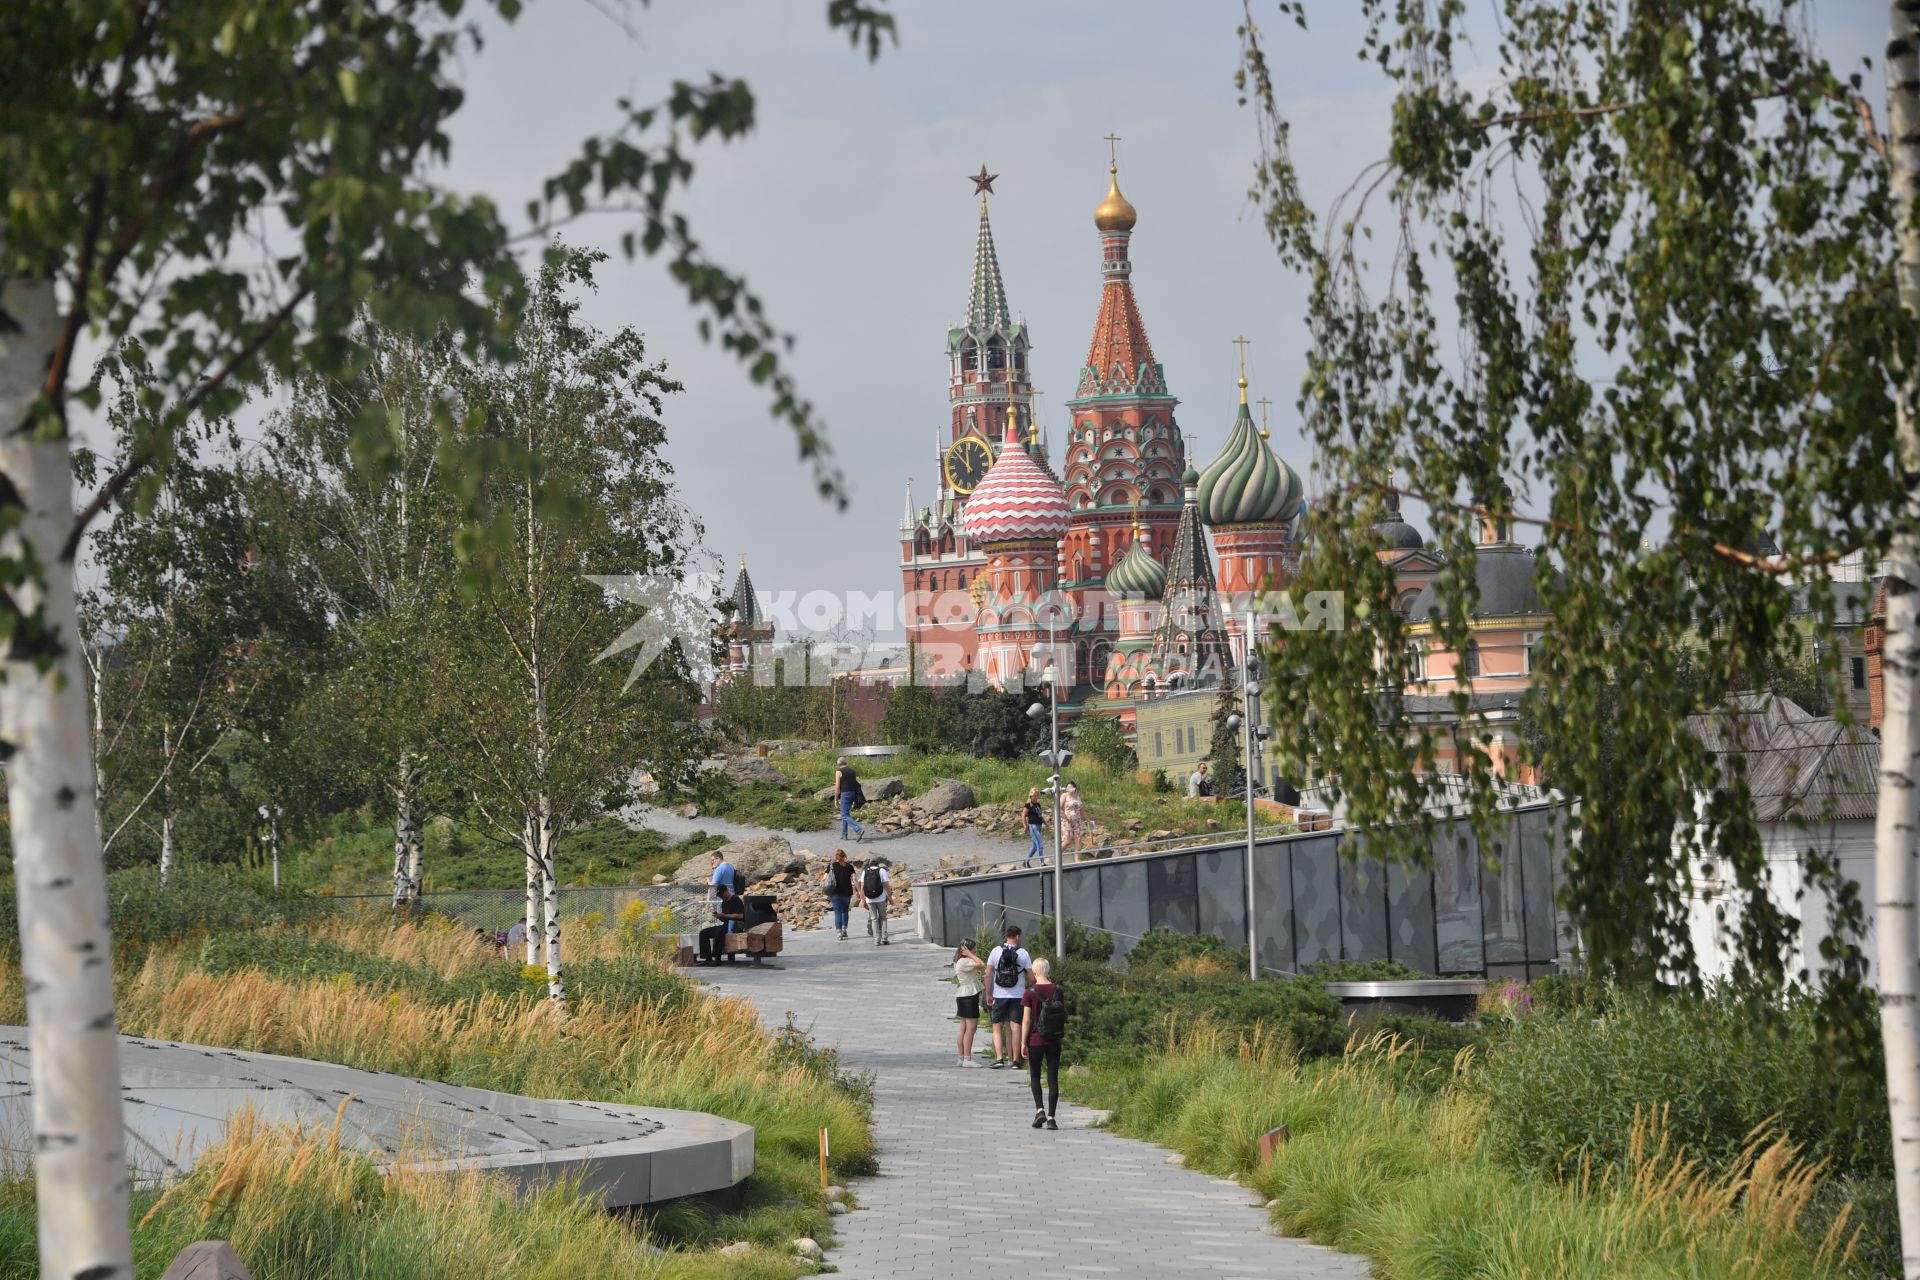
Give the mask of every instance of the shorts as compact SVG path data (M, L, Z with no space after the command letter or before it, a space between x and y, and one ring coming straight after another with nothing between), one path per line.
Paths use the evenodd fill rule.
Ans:
M1020 1022L1023 1015L1023 1000L1019 998L1005 998L996 997L991 1001L991 1023Z
M964 1019L978 1020L980 1013L980 994L956 996L957 1017Z

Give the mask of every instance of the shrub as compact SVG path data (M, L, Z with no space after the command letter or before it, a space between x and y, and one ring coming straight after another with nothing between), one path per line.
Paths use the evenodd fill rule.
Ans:
M1065 959L1105 964L1111 959L1114 949L1114 936L1069 917L1065 921ZM1056 963L1062 958L1055 955L1055 922L1053 916L1040 917L1026 937L1030 953L1036 956L1044 955Z
M1138 941L1127 957L1130 968L1138 970L1170 967L1180 960L1197 957L1218 958L1224 962L1233 962L1232 967L1243 971L1246 965L1245 948L1234 948L1218 937L1206 933L1188 934L1162 928L1151 930Z
M117 953L135 958L153 945L201 931L240 930L317 918L335 911L334 904L286 888L276 889L262 877L229 867L198 866L174 869L164 887L155 868L132 868L109 873L107 880L109 905ZM10 910L0 911L0 953L17 954L19 943L17 914Z
M1062 976L1070 1018L1063 1056L1075 1062L1114 1056L1133 1058L1165 1042L1170 1029L1209 1023L1231 1033L1253 1033L1282 1040L1299 1056L1311 1059L1339 1052L1345 1038L1341 1004L1317 983L1268 978L1256 983L1237 976L1227 980L1188 979L1169 982L1104 981L1071 967Z
M1757 1018L1751 1005L1726 993L1704 998L1633 991L1618 995L1609 1013L1597 1018L1583 1011L1537 1014L1518 1023L1490 1053L1481 1074L1492 1108L1488 1136L1509 1159L1548 1172L1591 1158L1597 1164L1620 1165L1627 1157L1636 1114L1664 1111L1666 1131L1716 1169L1729 1167L1755 1130L1771 1124L1801 1145L1810 1158L1830 1160L1837 1173L1888 1173L1891 1147L1882 1073L1857 1070L1840 1081L1823 1068L1816 1008L1810 1000L1797 1000L1770 1018Z
M1418 979L1430 977L1398 961L1390 960L1342 960L1319 961L1303 968L1300 976L1322 982L1356 982Z
M1074 728L1071 739L1073 749L1096 763L1110 775L1129 773L1136 768L1137 760L1134 748L1127 741L1118 718L1104 715L1084 715Z

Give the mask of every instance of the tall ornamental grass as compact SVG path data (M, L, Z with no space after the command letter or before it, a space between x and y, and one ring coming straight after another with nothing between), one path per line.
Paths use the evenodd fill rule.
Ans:
M1276 1228L1372 1259L1379 1280L1484 1280L1488 1277L1576 1280L1739 1277L1743 1280L1839 1280L1848 1275L1855 1224L1843 1211L1817 1239L1798 1228L1826 1167L1772 1132L1754 1132L1725 1169L1709 1169L1672 1138L1660 1111L1642 1111L1619 1165L1584 1164L1565 1182L1542 1177L1503 1161L1487 1140L1491 1102L1476 1080L1475 1053L1465 1049L1439 1080L1409 1080L1413 1074L1432 1074L1408 1041L1384 1032L1353 1040L1340 1057L1301 1065L1279 1037L1196 1021L1170 1031L1156 1052L1129 1069L1111 1064L1075 1092L1114 1111L1115 1127L1184 1152L1193 1167L1240 1178L1269 1199ZM1258 1137L1283 1124L1290 1134L1269 1165L1257 1164Z

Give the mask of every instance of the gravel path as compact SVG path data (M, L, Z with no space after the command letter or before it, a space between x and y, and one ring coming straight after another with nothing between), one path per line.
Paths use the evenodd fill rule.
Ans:
M880 1174L853 1184L861 1208L835 1220L840 1242L827 1259L853 1280L1000 1274L1034 1280L1088 1280L1093 1277L1268 1277L1274 1280L1365 1280L1365 1260L1271 1234L1255 1193L1234 1183L1172 1166L1165 1150L1090 1127L1074 1106L1062 1101L1059 1132L1031 1130L1032 1104L1024 1073L955 1067L952 987L944 981L949 953L914 938L901 926L890 947L878 948L859 935L841 943L829 932L790 933L778 970L741 965L700 972L717 988L751 998L770 1027L782 1024L789 1012L821 1042L839 1046L847 1065L875 1073Z
M853 858L870 851L911 869L936 869L942 856L965 856L969 862L1001 862L1018 859L1026 850L1028 841L983 833L971 828L941 833L900 833L874 836L865 842L839 840L837 821L831 828L810 832L770 829L704 816L688 819L667 808L638 806L621 814L626 819L676 840L700 831L740 840L772 834L787 838L795 847L823 854L844 846Z

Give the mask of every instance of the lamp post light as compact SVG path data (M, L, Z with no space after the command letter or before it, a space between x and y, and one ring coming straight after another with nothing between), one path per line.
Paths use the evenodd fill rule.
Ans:
M1063 849L1061 833L1061 805L1064 769L1072 758L1072 751L1060 748L1058 704L1059 670L1057 643L1057 610L1052 610L1049 617L1049 661L1042 674L1050 692L1046 705L1035 702L1026 711L1034 719L1044 712L1050 716L1051 748L1040 755L1051 770L1048 789L1052 800L1052 823L1055 937L1055 958L1065 960L1063 884Z
M1270 728L1260 721L1257 701L1260 689L1256 651L1256 625L1263 620L1250 610L1245 615L1242 673L1242 711L1227 717L1229 730L1240 729L1243 739L1243 777L1246 814L1245 859L1246 904L1246 929L1250 980L1258 980L1260 967L1257 954L1255 855L1255 781L1256 743L1264 743L1270 736ZM1282 785L1276 773L1271 793L1278 799Z

